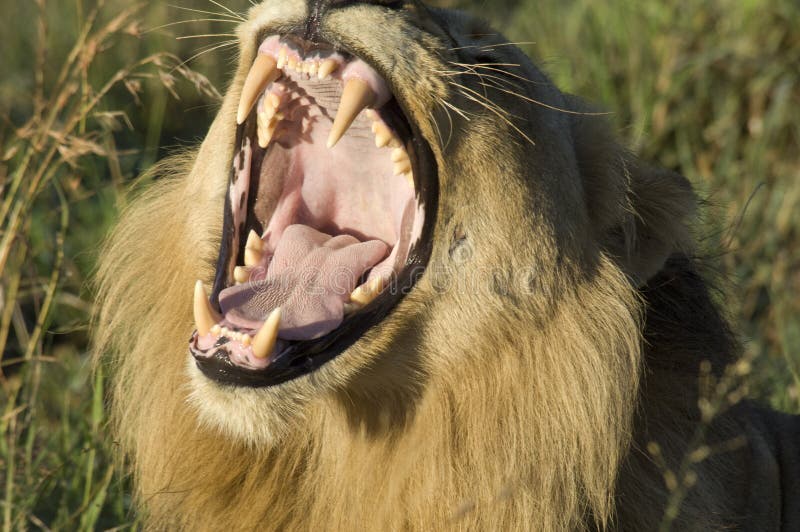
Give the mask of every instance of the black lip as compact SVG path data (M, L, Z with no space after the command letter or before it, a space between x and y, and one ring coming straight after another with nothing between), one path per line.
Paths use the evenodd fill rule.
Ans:
M341 326L319 339L293 342L273 359L266 368L259 370L246 369L232 363L222 346L210 355L192 352L197 366L205 376L221 384L250 387L266 387L280 384L314 371L349 348L370 329L382 321L412 288L423 273L431 255L438 202L438 168L430 146L424 141L420 131L401 102L392 99L386 117L404 141L411 158L418 204L425 206L425 219L420 237L410 249L406 265L400 273L393 277L391 284L368 306L345 320ZM232 272L227 271L232 253L240 254L241 250L232 250L234 230L229 198L226 197L222 237L211 301L218 308L219 293L230 284ZM241 146L254 126L252 120L248 120L236 130L236 145ZM378 71L385 77L387 73Z

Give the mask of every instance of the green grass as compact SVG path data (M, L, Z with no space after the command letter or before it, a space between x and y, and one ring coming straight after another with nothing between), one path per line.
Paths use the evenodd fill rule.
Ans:
M0 23L4 44L0 51L4 74L0 87L0 466L0 520L4 530L137 528L125 477L115 465L103 409L103 374L91 374L88 358L88 325L92 307L91 277L97 246L123 204L123 191L140 172L171 149L198 141L216 110L217 100L201 72L221 91L231 70L233 50L224 47L210 52L177 69L179 61L230 39L232 23L207 20L160 28L169 22L204 18L228 19L230 14L208 15L171 7L161 2L145 2L138 11L122 0L106 0L87 32L87 23L98 4L93 0L12 2ZM624 138L643 156L686 174L709 201L704 247L719 269L731 319L744 336L753 364L750 395L787 411L800 412L800 259L800 70L800 7L794 1L692 0L678 4L624 0L603 5L587 0L544 0L526 3L498 0L469 3L481 13L494 13L510 39L518 41L545 66L560 86L610 108ZM207 0L186 0L178 4L189 9L221 11ZM95 96L121 70L125 72L96 103ZM176 40L175 35L222 34L218 36ZM246 8L247 0L227 3L234 11Z

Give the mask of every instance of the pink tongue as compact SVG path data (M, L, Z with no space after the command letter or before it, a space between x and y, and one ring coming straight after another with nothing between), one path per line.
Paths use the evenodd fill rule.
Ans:
M378 239L362 242L349 235L330 236L305 225L292 225L286 228L278 243L264 280L227 288L220 293L220 305L227 321L240 328L257 329L272 309L282 306L282 321L278 338L288 340L306 340L321 337L340 325L343 319L343 306L362 275L385 257L388 251L387 245Z

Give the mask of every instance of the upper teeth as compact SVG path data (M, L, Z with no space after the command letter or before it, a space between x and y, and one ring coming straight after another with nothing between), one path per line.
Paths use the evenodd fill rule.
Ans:
M277 66L277 61L271 55L265 54L258 54L245 81L237 114L237 124L243 123L250 112L257 99L267 86L278 78L281 73Z
M413 186L410 160L399 139L374 109L386 102L388 90L382 81L377 81L375 72L354 69L347 65L339 54L325 58L318 57L302 58L298 52L281 43L277 37L271 37L263 43L244 84L237 113L237 123L243 123L260 97L261 100L256 116L258 145L265 150L272 141L281 138L279 124L291 114L293 101L284 101L280 87L267 90L288 69L308 78L326 79L341 69L341 76L344 86L338 109L330 131L327 144L332 149L345 134L359 114L366 109L373 122L372 130L375 136L375 145L380 148L389 147L393 149L392 158L396 175L404 175ZM405 154L397 153L399 149Z

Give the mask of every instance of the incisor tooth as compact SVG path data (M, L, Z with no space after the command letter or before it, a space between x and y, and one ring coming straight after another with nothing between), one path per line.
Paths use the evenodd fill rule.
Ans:
M241 284L249 282L251 274L251 269L247 267L236 266L233 273L234 279L236 282Z
M271 312L267 319L258 332L252 339L252 348L253 354L256 358L261 359L268 357L272 352L276 344L281 318L281 308L279 307Z
M205 291L202 281L198 280L195 285L194 294L193 311L196 327L199 335L202 336L208 334L221 318L212 308Z
M334 147L348 129L359 113L374 102L376 95L366 82L357 78L352 78L347 82L343 91L336 117L331 129L327 144L328 148Z
M408 172L404 174L404 176L411 188L414 189L415 186L412 172Z
M331 75L338 67L338 63L335 59L329 58L321 63L319 67L317 75L319 79L324 79Z
M259 53L248 74L243 87L239 105L237 112L237 124L243 123L256 101L259 95L269 83L273 82L280 74L276 61L271 55Z
M311 77L317 77L318 73L319 64L318 61L311 61L308 72Z
M376 277L356 288L350 295L350 301L358 304L362 306L365 306L375 299L379 293L383 290L383 279L380 277Z

